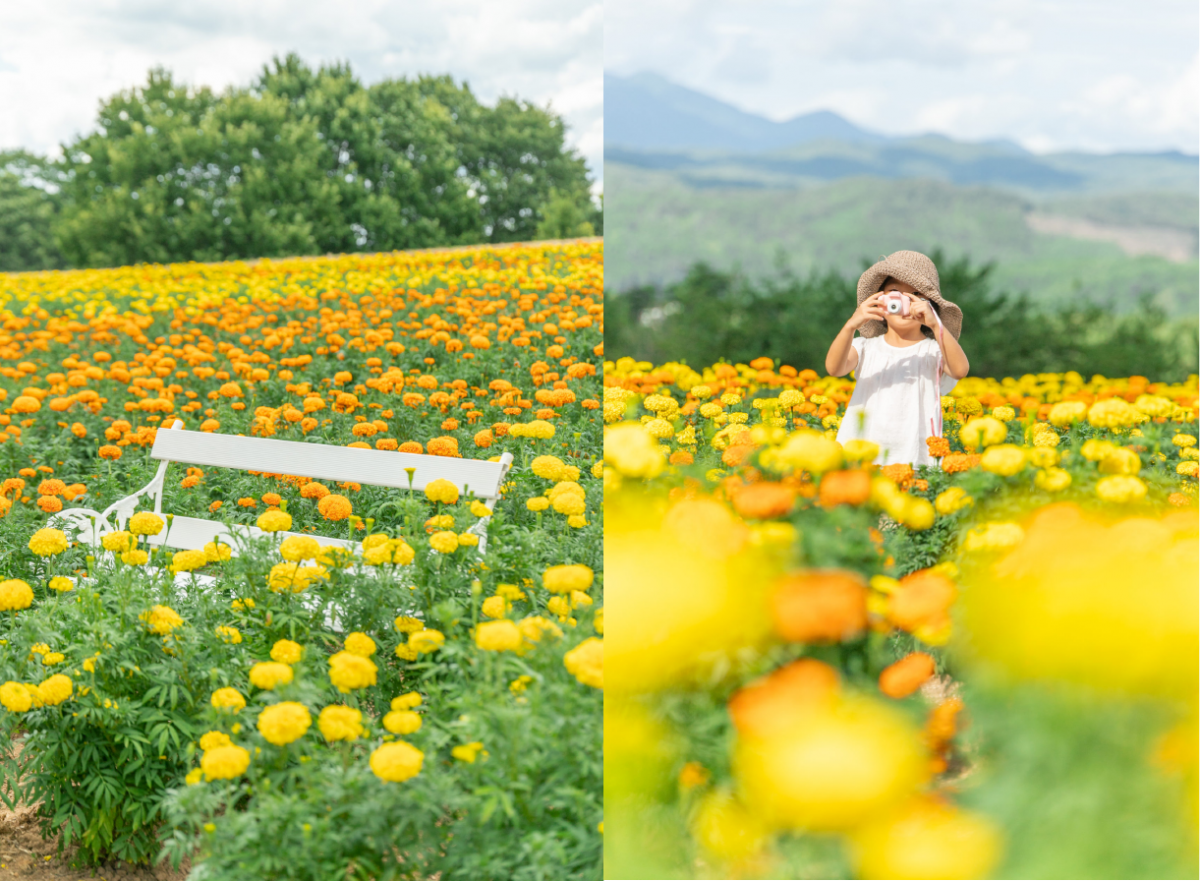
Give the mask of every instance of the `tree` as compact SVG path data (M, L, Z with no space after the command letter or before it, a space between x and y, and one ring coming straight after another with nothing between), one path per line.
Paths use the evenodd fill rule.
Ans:
M57 190L50 182L52 174L45 161L25 151L0 151L0 272L7 272L60 268L66 264L54 241L52 226L58 209Z
M581 206L577 196L563 194L552 188L541 212L541 218L535 231L535 238L540 239L559 239L595 235L595 228L589 218L590 200Z

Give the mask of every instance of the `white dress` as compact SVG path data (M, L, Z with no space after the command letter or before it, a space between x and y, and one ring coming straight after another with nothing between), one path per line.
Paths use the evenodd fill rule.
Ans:
M880 465L903 463L914 465L933 465L937 462L929 455L926 439L937 432L941 414L940 397L953 389L958 381L946 374L935 380L940 353L937 341L928 338L907 347L894 347L880 336L867 339L858 336L851 342L858 354L855 388L838 431L837 440L865 439L880 445L880 452L875 462Z

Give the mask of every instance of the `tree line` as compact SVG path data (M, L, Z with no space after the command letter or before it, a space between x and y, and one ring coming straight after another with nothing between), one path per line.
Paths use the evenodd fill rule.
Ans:
M802 369L808 366L821 372L830 342L856 308L856 280L833 271L815 272L804 279L781 267L773 276L755 280L738 271L722 271L700 261L680 280L671 284L639 286L605 298L605 349L607 358L630 356L655 363L681 360L696 368L724 360L735 364L765 355ZM1156 380L1180 380L1197 371L1198 334L1196 320L1173 320L1145 294L1130 311L1118 312L1112 307L1084 301L1039 308L1027 295L996 290L991 278L995 264L973 265L968 257L948 261L940 251L930 254L939 270L942 296L963 308L964 320L961 341L974 375L997 377L1075 370L1086 377L1144 375Z
M180 83L165 69L151 70L146 84L103 99L93 130L64 145L60 160L21 151L0 152L0 271L401 249L602 234L602 210L593 204L585 160L565 143L564 122L553 112L517 98L502 98L489 108L448 75L386 80L364 87L346 63L312 69L292 54L272 61L250 85L217 92Z

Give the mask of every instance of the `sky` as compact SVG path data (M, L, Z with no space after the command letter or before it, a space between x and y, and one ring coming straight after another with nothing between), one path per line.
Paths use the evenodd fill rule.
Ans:
M1195 155L1200 137L1200 4L1192 0L784 0L607 0L605 7L605 68L618 76L650 71L743 109L779 121L819 109L833 110L863 128L890 135L938 133L969 142L1006 137L1037 153L1076 149L1092 152L1180 150Z
M409 0L118 0L10 0L0 4L0 149L20 148L57 156L60 144L93 128L100 99L145 82L149 69L161 64L186 83L217 88L248 84L274 56L294 51L313 67L323 62L346 61L365 84L388 78L449 73L488 105L503 96L515 96L553 110L566 121L568 142L584 156L600 190L603 148L603 3L596 0L447 0L420 3Z

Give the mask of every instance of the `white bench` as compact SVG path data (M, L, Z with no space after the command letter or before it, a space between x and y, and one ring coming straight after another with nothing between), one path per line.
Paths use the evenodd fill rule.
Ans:
M202 433L182 430L182 422L177 419L171 427L158 430L150 457L162 461L154 477L144 488L98 512L85 508L63 509L51 522L75 528L79 540L98 547L104 534L123 530L144 496L154 499L154 513L161 515L164 482L170 462L280 474L299 475L312 479L421 491L434 480L445 479L456 485L463 496L474 496L492 511L514 457L506 452L496 462L250 437ZM175 515L168 529L147 539L149 544L180 550L199 550L218 537L253 536L268 534L253 526L226 524L208 519ZM488 517L483 517L467 531L479 536L478 552L486 551ZM357 549L358 542L305 533L322 545ZM284 532L275 534L284 537L301 533ZM234 554L238 545L230 544Z

